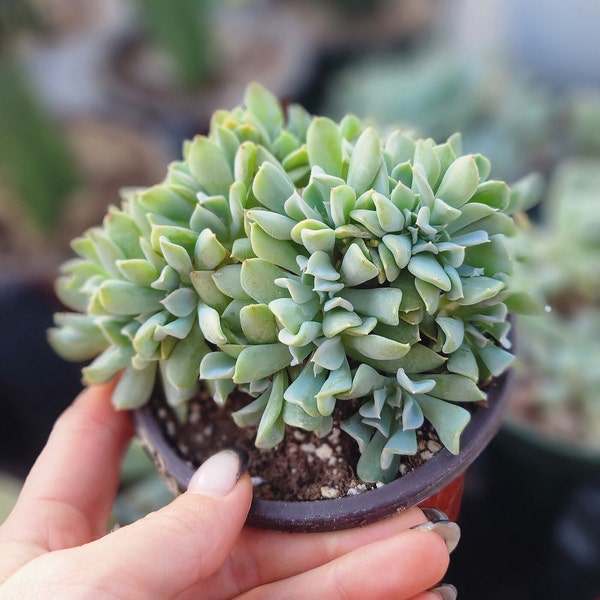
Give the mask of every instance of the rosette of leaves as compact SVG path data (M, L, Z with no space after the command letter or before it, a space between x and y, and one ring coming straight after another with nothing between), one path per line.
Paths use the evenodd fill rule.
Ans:
M221 406L235 389L248 393L249 403L232 415L239 426L257 425L256 446L267 449L281 442L287 425L325 435L332 428L334 411L344 402L356 412L341 425L358 443L362 453L357 472L364 481L389 481L397 475L400 458L417 452L416 432L427 419L451 453L459 452L459 438L471 414L461 403L479 403L487 398L480 385L506 369L512 359L507 338L509 309L520 305L508 286L513 261L507 238L517 232L511 214L525 197L526 183L513 190L504 182L488 180L490 162L481 155L462 155L457 134L441 145L396 131L384 137L349 115L338 123L291 105L285 116L276 98L257 84L247 88L244 106L214 114L208 136L198 136L185 144L183 160L172 164L164 181L155 187L125 191L121 208L112 208L102 224L72 243L79 257L65 264L56 288L63 303L80 313L59 313L49 339L64 357L80 360L96 357L83 371L85 384L104 382L123 371L113 397L116 407L132 409L146 403L158 374L168 403L182 408L203 384Z

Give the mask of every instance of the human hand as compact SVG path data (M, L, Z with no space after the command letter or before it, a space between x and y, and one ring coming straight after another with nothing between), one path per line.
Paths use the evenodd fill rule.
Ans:
M438 592L426 591L440 580L448 567L449 551L456 542L457 526L446 521L432 527L421 510L414 508L390 519L369 526L346 531L317 534L294 534L243 527L251 503L252 487L248 474L240 475L241 461L236 453L225 451L207 461L192 479L188 490L167 506L135 523L106 534L106 527L119 481L120 463L133 432L129 414L114 411L110 402L110 384L85 390L57 422L45 448L26 481L16 507L0 529L0 599L58 598L68 600L83 598L106 599L212 599L223 598L295 600L320 597L430 600L456 597L451 587L443 586Z

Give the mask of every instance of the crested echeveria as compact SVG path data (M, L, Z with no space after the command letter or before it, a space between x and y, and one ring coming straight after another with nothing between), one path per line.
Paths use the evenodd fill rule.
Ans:
M116 407L133 409L147 402L158 374L169 404L185 406L202 382L221 406L235 387L249 393L249 404L232 415L239 426L257 425L256 446L270 448L282 441L286 424L324 435L332 428L334 410L348 400L357 411L342 426L360 445L359 477L367 481L387 481L396 477L401 456L417 452L416 430L429 420L445 446L455 454L471 412L459 404L485 400L481 385L509 366L507 306L514 300L508 285L513 261L507 239L517 230L510 216L525 195L489 178L490 162L481 155L461 155L459 135L442 144L395 131L383 137L350 115L338 123L323 117L312 117L297 105L289 108L286 119L275 97L258 85L249 86L243 107L215 113L208 136L198 136L184 146L184 160L172 164L163 183L150 188L126 190L121 208L112 208L100 228L92 229L72 244L79 257L65 264L56 288L64 304L81 313L59 313L49 339L64 357L80 360L96 357L84 370L85 384L103 382L124 370L113 396Z

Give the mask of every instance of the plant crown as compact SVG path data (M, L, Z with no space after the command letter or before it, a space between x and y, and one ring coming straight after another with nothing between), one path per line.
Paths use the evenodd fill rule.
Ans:
M511 364L508 312L524 307L523 298L509 288L513 259L508 238L518 233L512 215L529 196L530 180L511 189L506 183L489 179L490 162L481 155L461 155L459 134L440 144L398 130L382 135L350 114L337 123L325 117L313 117L296 104L289 107L286 116L275 98L257 83L248 86L242 107L214 113L209 132L185 143L183 160L171 164L164 182L149 188L124 190L122 207L111 207L102 224L72 242L78 257L66 263L56 285L59 298L76 313L59 313L49 339L59 353L70 360L95 359L83 369L85 384L103 383L123 371L112 398L117 408L134 409L148 402L158 375L169 404L182 407L204 385L220 406L236 388L249 394L249 403L232 415L239 427L257 425L256 446L270 449L282 440L287 425L325 435L332 429L334 409L346 401L357 410L341 427L358 442L361 453L357 474L365 481L388 481L396 477L401 456L417 453L417 431L427 419L450 452L458 453L460 436L471 415L463 405L485 401L483 385Z

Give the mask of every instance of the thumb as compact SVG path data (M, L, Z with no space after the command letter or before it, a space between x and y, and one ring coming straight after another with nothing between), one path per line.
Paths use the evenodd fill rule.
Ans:
M240 476L246 469L246 461L235 451L225 450L208 459L193 476L186 492L162 509L129 526L124 527L80 549L86 553L87 557L80 557L89 568L88 574L95 571L104 590L108 587L115 597L165 598L174 597L184 590L211 575L226 559L243 526L251 503L252 487L249 475Z

